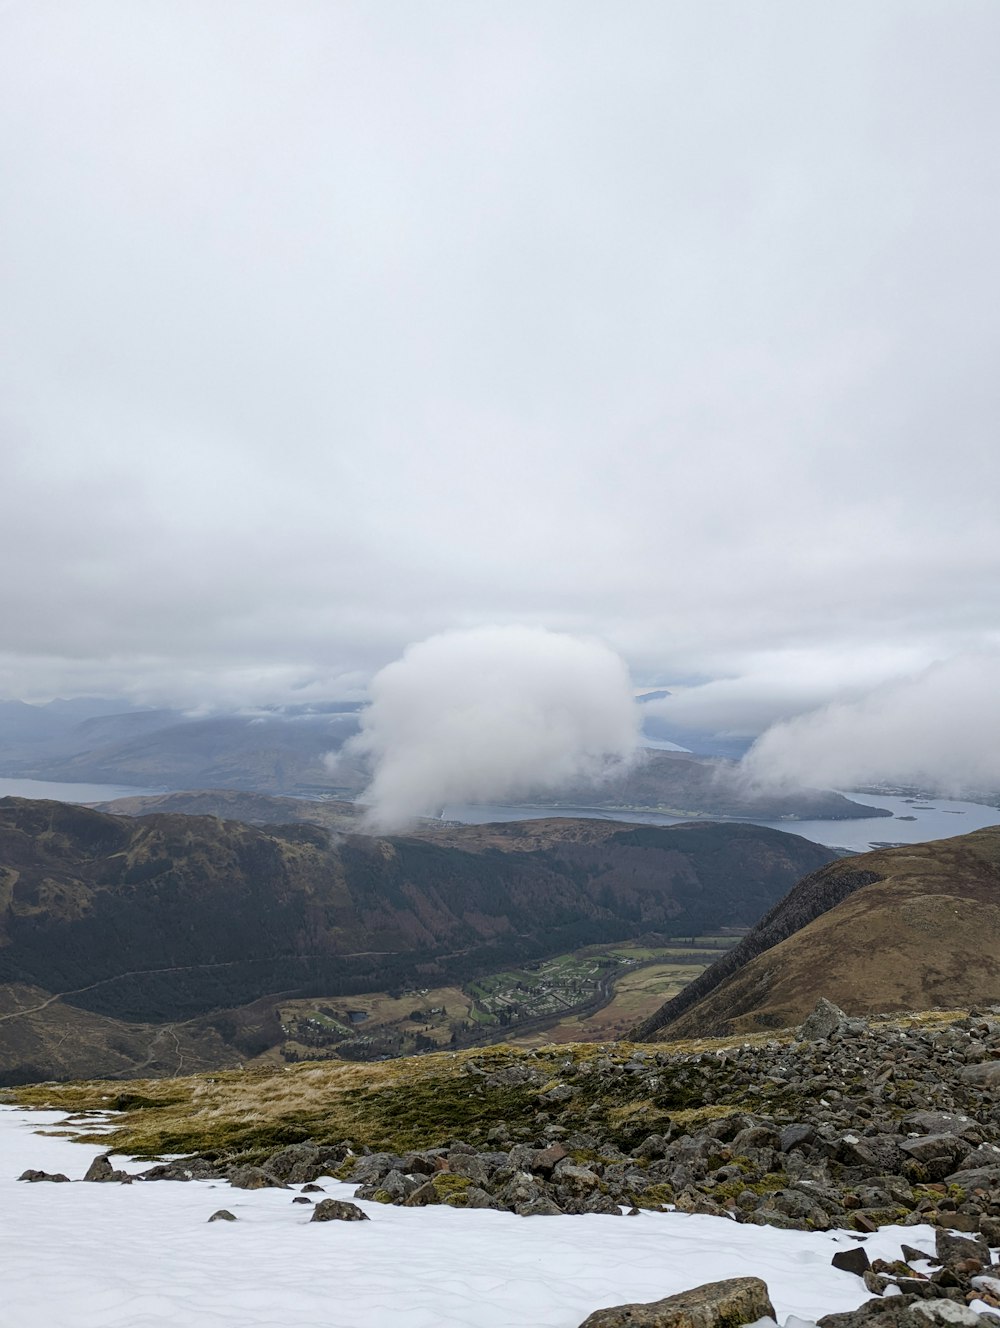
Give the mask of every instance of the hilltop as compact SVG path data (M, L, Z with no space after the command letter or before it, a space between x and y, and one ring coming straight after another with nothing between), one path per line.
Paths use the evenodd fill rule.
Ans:
M1000 826L945 840L878 850L827 865L800 882L726 955L634 1031L639 1039L716 1034L789 1027L801 1021L822 993L854 1015L1000 1000Z

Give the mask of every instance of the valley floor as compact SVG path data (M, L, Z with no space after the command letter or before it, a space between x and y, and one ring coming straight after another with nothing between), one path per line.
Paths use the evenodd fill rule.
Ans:
M830 1267L831 1256L859 1241L858 1233L779 1230L698 1214L643 1212L636 1217L597 1215L528 1217L487 1210L397 1207L360 1202L369 1222L309 1224L310 1207L293 1203L288 1189L236 1190L221 1182L25 1184L14 1179L28 1167L82 1178L97 1149L36 1131L57 1128L65 1114L0 1107L0 1248L4 1253L0 1328L286 1328L574 1328L597 1307L660 1298L708 1281L755 1274L767 1282L779 1322L853 1309L870 1297L860 1278ZM899 1258L901 1241L932 1250L935 1236L931 1226L889 1227L863 1239L869 1257ZM351 1199L356 1186L323 1179L325 1197ZM208 1216L223 1206L239 1221L207 1223Z

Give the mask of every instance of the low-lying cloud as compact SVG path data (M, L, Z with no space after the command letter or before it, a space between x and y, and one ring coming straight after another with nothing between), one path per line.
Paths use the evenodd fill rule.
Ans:
M345 746L344 756L367 758L372 768L371 782L360 798L369 804L369 825L380 832L401 829L421 815L433 814L450 801L481 802L556 789L578 779L595 779L628 761L636 749L638 721L628 670L621 657L599 642L526 626L492 626L439 634L412 646L375 676L370 687L372 703L362 716L362 732ZM334 769L337 757L327 758Z
M745 774L763 784L794 784L846 788L874 782L915 785L946 795L1000 790L1000 650L967 653L936 664L915 675L881 685L857 700L838 702L773 725L755 743L742 762Z

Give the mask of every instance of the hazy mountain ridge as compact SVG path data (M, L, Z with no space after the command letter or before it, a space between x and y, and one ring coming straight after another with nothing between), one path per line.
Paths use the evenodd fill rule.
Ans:
M807 788L773 788L755 785L746 779L738 763L718 757L697 756L687 753L644 749L629 769L596 785L582 784L560 791L558 803L629 808L660 809L686 815L705 815L730 819L752 818L765 820L862 819L892 815L883 809L863 805L830 790Z
M358 830L364 807L354 803L325 798L320 800L297 798L236 789L205 789L183 791L158 795L125 797L94 805L94 809L116 815L141 816L157 813L176 813L184 815L213 816L254 825L276 825L306 822L333 831Z
M951 839L878 850L828 865L801 881L736 947L634 1031L638 1039L724 1034L791 1026L801 1021L821 994L853 1014L968 1005L1000 1000L1000 825Z
M109 711L99 706L96 714L26 706L19 702L0 705L0 761L4 773L43 780L121 784L186 790L233 789L276 794L328 792L349 798L362 793L371 776L360 758L344 755L332 771L324 760L328 753L340 750L359 730L360 703L197 717L170 710ZM627 769L598 781L569 783L559 791L534 794L528 785L511 800L549 807L656 810L683 815L770 820L855 819L890 815L827 790L803 788L775 789L750 785L736 762L716 756L642 748Z

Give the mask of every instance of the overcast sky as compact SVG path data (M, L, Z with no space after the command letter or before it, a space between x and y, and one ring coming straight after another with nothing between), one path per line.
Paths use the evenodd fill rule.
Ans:
M4 453L0 489L0 694L30 698L118 690L151 701L259 701L353 694L408 643L446 629L515 623L598 637L623 655L638 685L720 679L722 708L763 707L767 720L1000 644L1000 450L998 446L1000 206L1000 7L995 0L758 0L368 0L115 0L8 0L0 9L0 421Z

